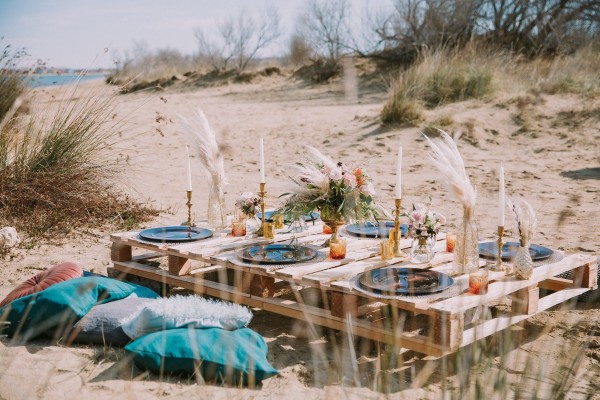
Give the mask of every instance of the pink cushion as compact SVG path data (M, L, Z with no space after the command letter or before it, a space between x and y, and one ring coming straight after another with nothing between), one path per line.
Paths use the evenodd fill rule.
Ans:
M75 264L70 262L64 262L66 263L59 264L39 273L22 283L10 292L0 303L0 308L14 300L31 294L39 292L49 287L54 284L71 279L84 276L82 268Z

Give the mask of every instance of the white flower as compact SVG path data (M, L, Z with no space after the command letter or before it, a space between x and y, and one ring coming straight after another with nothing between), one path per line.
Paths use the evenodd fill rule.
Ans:
M357 182L356 176L354 174L346 172L346 173L343 174L344 183L347 187L348 186L353 189L356 188Z
M329 172L329 178L333 180L341 180L342 178L342 172L340 168L335 168L330 171Z
M367 182L360 186L360 192L368 196L374 196L375 194L375 190L372 183L371 182Z

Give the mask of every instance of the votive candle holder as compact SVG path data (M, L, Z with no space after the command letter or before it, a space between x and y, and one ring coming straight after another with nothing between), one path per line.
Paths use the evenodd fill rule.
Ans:
M456 234L450 233L449 232L446 236L446 252L451 253L453 254L456 243Z
M482 295L487 294L488 290L488 277L489 271L485 268L469 273L469 293L476 295Z
M236 220L232 221L232 236L238 237L239 236L245 236L246 234L246 221L244 220L239 220L235 221Z
M263 234L264 238L269 239L274 239L274 234L275 224L272 222L265 222L263 226Z
M284 228L284 218L283 214L274 214L273 217L273 221L275 229L280 229Z
M344 259L346 255L346 240L343 238L331 238L330 241L330 258L335 260Z
M380 255L382 260L389 260L393 258L393 246L388 239L385 239L380 241Z
M324 223L323 224L323 231L322 229L323 234L332 234L332 230L330 226Z

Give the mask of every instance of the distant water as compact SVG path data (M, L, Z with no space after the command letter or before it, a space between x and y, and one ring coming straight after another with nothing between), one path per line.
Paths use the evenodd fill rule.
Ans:
M82 82L97 79L104 79L106 75L102 74L88 74L84 75L72 74L51 74L47 75L39 75L29 76L25 78L28 85L33 88L40 87L57 86L76 83L77 81Z

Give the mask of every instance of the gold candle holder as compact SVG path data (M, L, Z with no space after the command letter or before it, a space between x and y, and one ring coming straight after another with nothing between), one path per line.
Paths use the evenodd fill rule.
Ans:
M191 237L192 228L193 224L192 219L192 211L191 213L192 205L192 191L187 191L187 202L186 204L188 208L188 217L187 224L189 228L189 233L187 234Z
M498 238L497 243L498 247L497 260L496 262L490 269L494 271L506 271L507 269L504 265L502 259L502 248L504 243L503 240L504 230L504 226L498 226Z
M266 194L265 189L265 183L260 183L260 190L259 194L261 201L261 225L257 231L257 235L260 236L264 236L265 214L265 203L264 199Z
M395 257L406 257L406 253L403 252L400 248L400 239L401 235L400 230L400 225L401 203L402 199L395 199L395 223L393 239L393 253Z

